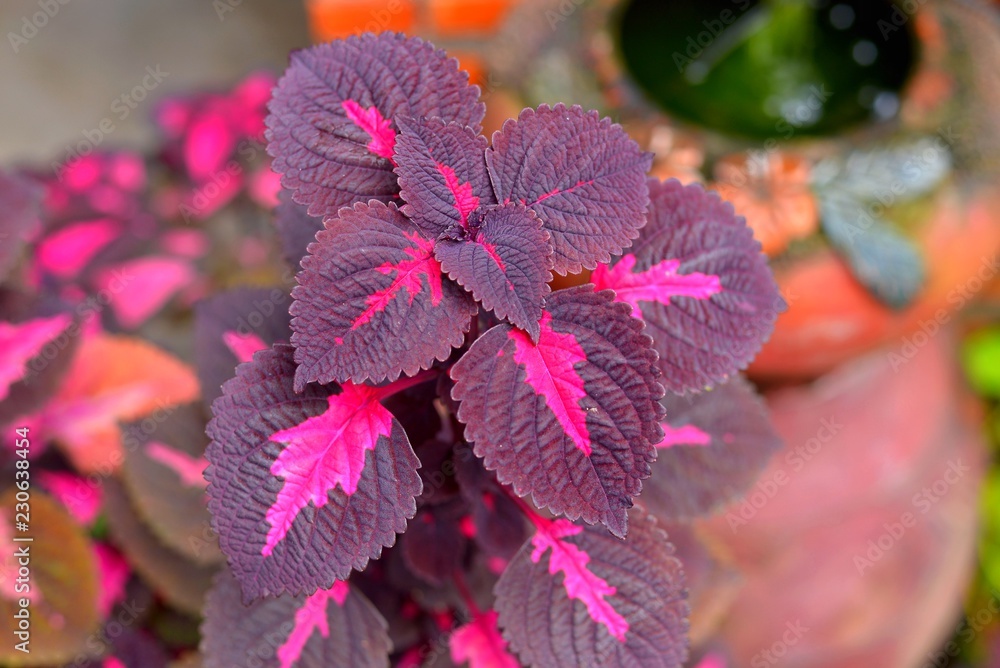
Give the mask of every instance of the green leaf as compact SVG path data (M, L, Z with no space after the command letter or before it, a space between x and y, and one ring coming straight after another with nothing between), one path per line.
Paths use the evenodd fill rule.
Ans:
M978 393L993 397L1000 397L1000 326L977 331L965 340L962 350L962 360L965 371L970 383Z

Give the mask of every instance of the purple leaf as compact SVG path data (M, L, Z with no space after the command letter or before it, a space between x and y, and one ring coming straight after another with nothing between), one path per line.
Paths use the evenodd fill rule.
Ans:
M464 446L457 450L454 459L456 475L462 494L471 508L471 517L475 531L474 539L488 554L509 559L523 543L526 535L526 528L523 513L503 491L491 473L486 470L468 447Z
M626 302L647 324L660 360L664 384L673 392L697 391L724 380L746 366L772 331L775 318L785 308L763 254L743 218L735 215L732 206L699 185L682 186L676 179L662 182L650 180L651 210L648 224L642 229L633 253L625 255L612 267L598 266L591 278L598 289L615 289L618 301Z
M402 131L396 146L396 173L399 177L401 196L407 204L401 209L426 236L434 238L449 230L468 230L470 214L478 208L496 203L485 162L486 139L468 127L454 123L446 124L439 119L419 120L400 118L398 123Z
M536 212L552 236L554 270L559 274L576 273L583 268L593 269L598 263L606 262L629 246L646 220L648 199L646 174L651 166L652 156L642 151L620 126L600 117L596 111L585 112L578 106L567 108L560 104L552 108L542 104L537 110L525 109L517 120L508 120L501 131L494 134L492 147L487 153L486 159L497 199L500 203L521 202Z
M538 345L522 332L508 325L498 325L479 338L451 371L456 384L451 395L461 403L457 416L466 426L466 435L489 470L495 470L501 483L512 485L519 496L530 493L536 503L573 519L604 523L616 536L626 535L626 512L650 471L650 462L656 457L653 444L663 439L659 422L663 412L658 402L663 392L649 338L642 334L642 323L630 317L627 306L613 304L611 292L594 292L591 285L553 292L542 318Z
M400 539L400 546L406 563L414 573L430 583L438 585L448 582L461 565L465 556L467 543L466 537L460 531L459 524L466 507L461 498L457 498L443 503L425 505L420 509Z
M486 108L478 100L479 88L468 83L468 74L458 70L458 62L424 41L391 32L351 37L292 53L291 64L275 89L267 122L268 151L274 158L274 170L282 174L284 186L295 191L294 200L308 207L309 214L320 217L334 215L341 207L376 199L387 203L400 192L392 169L398 117L436 117L478 129Z
M662 402L666 410L665 438L658 446L659 452L650 479L645 482L641 502L662 520L686 520L710 513L742 495L754 482L770 458L781 446L781 441L771 425L765 406L747 381L737 375L727 383L704 393L693 395L668 394Z
M511 561L495 588L499 624L511 646L525 665L552 668L582 666L664 668L679 668L687 656L687 604L683 570L665 533L657 527L653 517L637 509L632 514L632 527L626 540L619 540L597 527L582 527L563 520L536 519L537 533Z
M38 229L40 222L39 216L43 197L43 189L37 184L24 177L0 170L0 281L2 281L13 266L24 243Z
M203 668L231 668L235 666L257 666L261 668L386 668L392 647L385 620L359 590L340 580L328 589L322 589L307 597L284 596L257 601L249 606L242 605L239 584L230 572L226 571L219 574L206 600L205 620L202 626Z
M298 204L292 200L291 192L287 190L280 190L279 195L279 203L275 210L275 225L281 245L283 257L293 267L299 267L302 258L307 254L309 244L315 241L316 234L323 229L322 219L309 215L305 206Z
M335 395L330 387L311 385L298 395L294 390L292 348L278 343L270 350L256 354L252 363L240 365L235 378L224 385L224 395L213 404L214 417L207 429L212 441L206 450L209 505L222 549L243 587L246 600L284 592L305 593L332 586L335 580L347 578L352 569L361 569L393 541L416 511L415 497L420 493L419 463L400 425L379 402L388 390L347 384Z
M296 363L296 391L310 382L395 380L402 372L411 375L448 356L453 348L461 345L477 307L463 290L444 277L433 253L434 242L424 237L394 206L373 202L342 210L337 218L326 219L326 229L320 232L309 256L303 259L291 311Z
M252 358L252 353L279 341L287 342L291 335L288 310L292 300L286 288L248 288L244 287L221 292L195 305L195 359L204 402L209 405L221 394L221 385L234 376L235 366Z
M529 333L533 341L537 342L545 296L550 292L549 286L552 248L549 243L549 236L534 213L518 203L476 211L468 230L454 238L442 237L436 244L435 255L444 271L453 279L471 291L484 307Z

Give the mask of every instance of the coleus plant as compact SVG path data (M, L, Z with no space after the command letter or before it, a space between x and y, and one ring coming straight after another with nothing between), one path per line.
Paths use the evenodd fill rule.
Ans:
M559 105L527 109L488 139L480 134L485 107L457 62L420 39L387 33L363 35L297 52L273 94L267 120L268 150L287 190L277 220L287 256L301 263L288 316L280 312L251 327L236 325L241 308L219 304L209 327L208 356L241 363L213 404L206 455L209 510L230 570L219 576L206 604L204 665L353 666L423 665L418 619L431 621L448 634L451 661L474 666L680 666L687 659L687 604L683 571L663 527L638 496L644 486L655 489L655 511L673 522L712 511L744 489L778 443L751 388L733 376L753 358L783 306L759 245L732 207L700 187L647 179L651 158L617 125L595 112ZM575 286L552 291L553 273L582 275Z

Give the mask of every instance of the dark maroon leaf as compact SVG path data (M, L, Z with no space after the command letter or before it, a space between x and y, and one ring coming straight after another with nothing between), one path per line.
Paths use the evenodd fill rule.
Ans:
M532 211L517 203L474 212L471 227L452 238L442 237L436 244L435 255L444 271L453 279L471 291L484 307L529 333L536 343L539 335L539 322L552 275L550 271L552 250L548 234Z
M459 568L465 555L467 540L460 530L460 521L466 509L464 501L461 497L456 497L448 502L425 506L419 510L400 540L400 546L407 565L419 576L431 583L440 585L448 581Z
M171 605L192 615L200 614L205 594L209 588L216 568L208 565L198 565L165 546L142 521L134 509L123 485L115 477L104 480L104 507L111 536L127 557L130 564L150 586Z
M345 582L336 582L331 589L318 591L308 597L288 595L256 601L248 607L242 604L239 584L229 571L220 573L207 597L202 646L204 668L229 668L247 666L264 668L389 668L388 656L392 646L386 632L386 621L359 590Z
M596 111L584 112L578 105L568 108L558 103L553 109L544 104L536 110L525 109L517 120L508 120L501 131L494 134L492 147L485 156L496 195L500 203L521 202L536 212L552 236L554 270L560 274L575 273L584 268L592 269L629 246L646 220L648 199L646 176L652 161L651 154L643 153L622 128L607 118L601 119Z
M505 636L526 666L551 668L587 666L645 668L679 668L687 657L687 604L683 571L665 532L658 528L653 517L638 509L632 512L631 530L623 542L597 527L583 527L564 520L537 520L536 534L511 561L495 588L499 624Z
M759 245L743 218L736 216L731 205L698 184L685 186L674 180L663 182L650 180L651 207L649 223L642 229L633 253L624 255L613 267L598 267L591 278L599 289L615 289L618 300L632 305L633 314L646 322L660 358L664 384L674 392L696 391L724 380L747 365L771 333L776 317L785 307Z
M477 208L496 203L485 162L486 139L471 128L455 123L446 124L439 119L419 120L402 118L397 120L402 132L397 141L395 160L401 195L407 204L401 210L429 237L434 238L449 230L468 230L471 215Z
M40 223L39 215L44 192L39 185L25 177L0 170L0 282L4 279L13 266L23 245L36 230Z
M663 395L649 338L642 334L642 324L629 316L628 306L612 303L612 292L595 292L591 285L553 292L541 321L541 335L536 346L522 331L501 324L482 335L452 369L453 397L461 402L457 417L466 425L466 438L474 443L475 451L503 484L511 484L519 495L531 494L535 503L573 519L604 523L616 536L626 535L627 511L650 471L650 462L656 457L653 444L663 439L659 423L663 411L657 400Z
M781 440L772 427L764 404L747 381L737 375L727 383L702 394L683 396L669 393L662 402L666 410L665 437L658 445L658 459L653 465L652 477L645 483L641 502L662 520L685 520L710 513L742 495L754 482L770 458L781 446Z
M466 445L456 449L454 458L457 479L462 493L471 508L471 516L475 533L473 539L490 555L509 559L525 541L527 531L523 513L502 490L492 473L487 471Z
M205 417L200 404L175 407L161 420L146 420L125 425L122 430L125 459L122 469L123 481L139 514L153 532L166 546L196 562L206 564L219 562L222 558L206 507L204 469L207 463L203 456L208 440L205 434Z
M310 382L352 381L356 382L393 380L403 373L410 375L448 357L452 348L462 345L476 307L467 294L442 275L440 264L433 255L433 241L424 237L394 206L373 202L342 210L338 217L328 219L309 255L303 259L291 308L295 360L299 364L294 382L298 391Z
M295 200L307 206L310 214L321 217L333 215L342 207L375 199L388 203L399 191L392 161L399 117L436 117L478 129L486 108L478 100L479 88L468 83L468 74L458 69L458 62L424 41L393 33L368 33L292 53L291 64L276 87L267 118L268 151L274 158L274 169L283 175L283 185L295 191Z
M66 668L159 668L174 667L166 650L158 640L144 630L123 629L120 620L112 619L100 634L94 634L90 636L87 650L92 652L97 647L104 645L110 652L103 658L95 658L85 661L79 656L74 662L66 664ZM134 619L136 605L135 601L131 601L126 614L122 615L121 619L134 623L140 620Z
M285 260L293 267L298 267L302 258L307 254L308 245L315 241L316 234L323 229L322 219L308 214L306 206L298 204L292 200L291 192L283 189L279 194L279 203L275 210L275 224Z
M195 359L204 402L209 405L221 394L222 384L233 377L237 365L251 359L254 352L266 348L279 341L289 342L291 334L288 311L291 301L288 291L282 288L258 288L242 287L219 293L195 305Z
M418 462L400 425L378 402L383 393L377 388L347 384L334 394L336 388L310 385L298 395L293 388L294 364L290 345L276 344L273 349L257 353L252 362L239 366L236 377L223 386L224 394L213 405L214 417L207 428L211 441L206 454L211 466L207 470L209 506L222 548L242 586L247 601L266 595L310 593L348 577L353 569L361 569L391 543L416 511L415 497L421 492Z
M423 491L418 501L418 506L443 503L453 501L459 492L457 483L455 479L455 465L452 459L453 444L437 439L431 439L423 442L417 449L421 463L419 473L423 482ZM433 407L429 410L434 411Z

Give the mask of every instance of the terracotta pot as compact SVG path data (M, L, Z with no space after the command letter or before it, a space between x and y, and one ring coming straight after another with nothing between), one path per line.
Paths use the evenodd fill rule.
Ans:
M898 363L889 348L851 363L811 385L774 393L767 397L777 429L788 445L777 455L744 501L698 527L707 540L728 550L745 580L719 630L739 666L777 665L815 668L840 666L889 668L914 666L948 637L958 617L964 588L974 564L978 491L984 468L984 448L979 432L980 414L965 396L952 359L953 339L946 331L933 337L908 360Z

